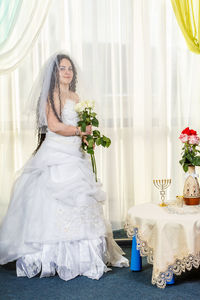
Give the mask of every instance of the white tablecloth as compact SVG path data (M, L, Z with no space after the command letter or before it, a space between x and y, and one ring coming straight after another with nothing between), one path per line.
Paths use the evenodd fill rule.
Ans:
M139 249L142 256L148 256L148 262L153 264L152 283L157 285L158 287L163 288L166 286L166 280L170 280L174 274L179 275L186 270L191 270L193 266L197 269L200 265L200 213L186 214L177 214L169 213L167 208L164 208L152 203L148 203L132 207L129 209L125 225L125 229L129 237L136 235L138 249Z

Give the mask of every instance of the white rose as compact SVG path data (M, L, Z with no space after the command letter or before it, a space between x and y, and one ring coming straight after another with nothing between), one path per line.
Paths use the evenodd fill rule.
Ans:
M81 112L82 111L82 107L81 103L77 103L75 106L75 111L77 112Z
M82 104L82 106L84 109L87 108L87 101L83 101Z
M95 105L95 101L85 100L86 101L82 101L77 104L76 103L75 110L79 112L80 112L87 108L91 108L93 109Z
M94 101L93 101L88 100L84 102L86 102L86 107L89 108L94 108Z
M85 104L85 108L89 108L90 106L89 107L90 104L88 100L87 100L83 103Z

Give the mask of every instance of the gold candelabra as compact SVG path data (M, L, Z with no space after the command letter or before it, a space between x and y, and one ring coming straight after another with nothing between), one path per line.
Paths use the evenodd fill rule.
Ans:
M165 204L166 193L166 189L170 186L171 182L171 179L163 179L159 180L153 180L153 182L154 186L160 190L161 202L160 206L163 207L167 206L166 202Z

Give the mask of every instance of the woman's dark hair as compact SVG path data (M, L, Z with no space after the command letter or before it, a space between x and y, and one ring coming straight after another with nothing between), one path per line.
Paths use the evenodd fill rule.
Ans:
M69 90L73 92L76 92L77 75L77 71L75 66L73 62L69 56L64 54L59 54L58 56L57 54L57 59L54 64L51 77L49 90L48 97L51 107L58 121L62 122L61 111L62 107L61 106L60 85L60 82L58 68L62 59L66 59L71 63L73 72L73 77L71 82L69 86ZM37 132L38 141L37 146L34 152L33 151L34 156L38 150L45 139L46 137L46 132L45 134L47 127L45 126L41 127L37 126L38 129ZM59 111L59 115L55 108L54 97L54 91L55 87L58 87L59 105L60 103ZM40 99L38 100L37 111L37 125L39 122L39 107Z

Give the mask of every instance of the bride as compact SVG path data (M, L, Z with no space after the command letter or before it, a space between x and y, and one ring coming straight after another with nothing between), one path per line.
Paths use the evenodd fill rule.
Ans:
M91 133L92 129L91 125L87 126L84 133L77 127L78 115L75 110L75 104L79 102L79 97L76 93L77 71L75 64L69 56L64 54L55 54L48 61L44 69L37 109L38 145L33 155L25 165L22 173L15 182L8 210L0 229L0 264L5 264L16 259L16 268L17 276L26 276L30 278L40 273L40 277L54 276L56 271L61 279L69 280L79 275L83 275L93 279L98 279L111 268L107 266L125 267L129 265L128 260L122 256L123 252L113 239L110 223L104 218L102 205L105 199L105 194L101 188L101 184L95 180L88 156L81 151L82 140L86 143L85 137Z

